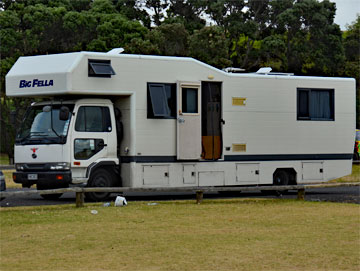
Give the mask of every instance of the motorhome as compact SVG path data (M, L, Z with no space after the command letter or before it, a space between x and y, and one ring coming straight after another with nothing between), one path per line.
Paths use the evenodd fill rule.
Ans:
M15 151L16 171L13 176L14 181L26 187L36 184L38 189L56 188L78 185L101 187L119 186L140 188L159 187L280 185L325 182L351 173L355 125L355 80L350 78L337 78L298 76L271 72L267 67L253 73L235 73L230 69L223 71L191 58L123 54L118 48L107 53L83 52L20 57L6 76L6 95L13 97L31 97L35 101L28 110L16 136ZM104 200L109 193L88 193L88 197L93 200Z

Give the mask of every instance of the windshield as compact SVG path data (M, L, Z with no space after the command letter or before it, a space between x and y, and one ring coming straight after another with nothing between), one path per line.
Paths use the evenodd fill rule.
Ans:
M356 141L360 141L360 130L358 131L356 131Z
M24 119L20 129L16 137L16 142L22 144L34 144L36 140L36 144L61 143L65 143L72 114L70 114L67 120L59 120L60 106L67 106L70 110L71 113L75 105L65 104L67 105L50 105L32 106L27 112Z

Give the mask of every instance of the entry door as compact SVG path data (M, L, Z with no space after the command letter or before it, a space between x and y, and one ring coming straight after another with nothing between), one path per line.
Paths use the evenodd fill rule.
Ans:
M177 159L182 160L199 160L201 157L201 105L201 96L200 83L198 82L191 83L179 82L177 87L178 97L177 126Z
M202 98L202 154L202 158L206 160L216 160L221 159L222 155L222 122L221 87L221 82L202 82Z

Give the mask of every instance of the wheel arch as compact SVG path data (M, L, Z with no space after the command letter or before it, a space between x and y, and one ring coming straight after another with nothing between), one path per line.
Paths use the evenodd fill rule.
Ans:
M86 171L86 178L90 179L91 176L96 170L101 168L107 170L113 176L113 180L115 183L116 184L120 186L121 182L120 180L119 169L119 165L118 165L113 161L101 161L99 162L95 162L89 165Z

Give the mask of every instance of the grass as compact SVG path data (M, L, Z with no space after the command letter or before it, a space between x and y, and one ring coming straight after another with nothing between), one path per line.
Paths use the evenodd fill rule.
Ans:
M16 170L2 170L3 173L5 177L6 187L7 189L12 188L22 188L22 185L14 182L12 178L12 173Z
M190 201L161 202L151 207L144 202L132 202L126 207L104 207L98 204L87 205L77 209L71 206L30 207L0 208L0 270L182 270L351 270L360 270L360 257L359 206L352 204L320 203L285 200L208 200L199 206ZM98 210L98 215L91 214L91 210Z
M9 159L7 154L1 153L0 154L0 165L9 165Z
M352 174L347 176L342 177L334 180L330 181L331 183L334 182L345 182L343 183L350 182L360 182L360 165L358 164L353 164L352 169Z

